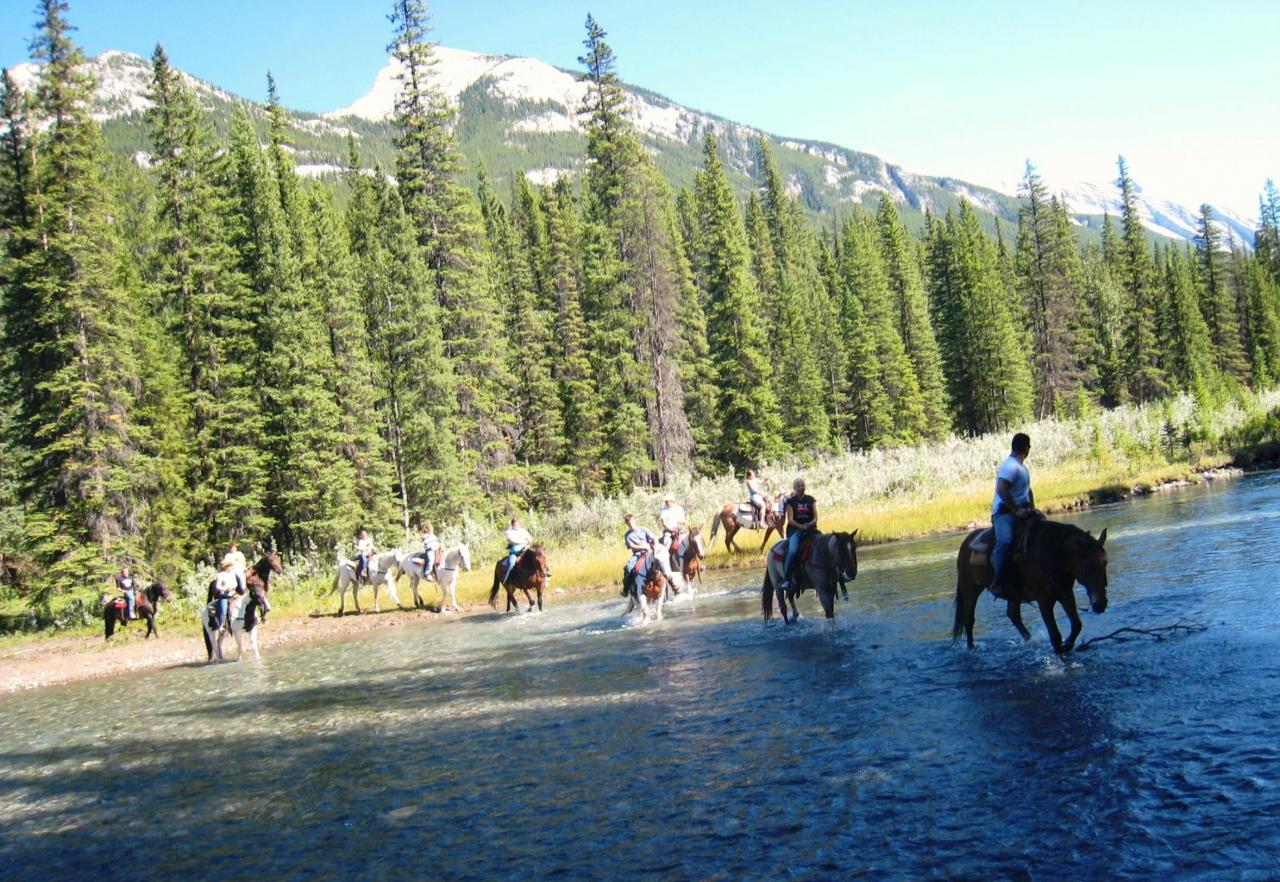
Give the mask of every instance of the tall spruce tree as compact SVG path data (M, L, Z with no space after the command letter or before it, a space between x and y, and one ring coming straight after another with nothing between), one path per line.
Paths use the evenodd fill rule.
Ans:
M1123 357L1124 332L1126 324L1123 293L1113 279L1100 244L1092 243L1085 248L1082 259L1080 301L1089 319L1084 325L1085 357L1089 365L1089 373L1094 379L1097 398L1104 407L1117 407L1127 399Z
M1249 365L1242 343L1236 296L1231 284L1229 271L1226 265L1229 255L1223 245L1220 232L1214 222L1212 207L1204 203L1200 208L1195 244L1202 298L1200 308L1212 343L1214 358L1220 371L1242 381L1248 379L1250 372Z
M1059 403L1073 400L1082 379L1082 350L1077 324L1081 314L1075 297L1080 283L1080 262L1065 210L1049 193L1035 169L1028 161L1021 189L1024 202L1020 210L1015 259L1016 285L1030 338L1038 415L1042 418L1054 413Z
M1200 308L1204 293L1193 271L1191 259L1178 248L1167 246L1162 263L1164 300L1160 313L1167 350L1165 365L1167 380L1173 388L1203 395L1211 378L1215 373L1214 350L1209 329Z
M1136 188L1123 157L1119 157L1117 185L1121 192L1121 211L1122 234L1115 246L1115 277L1126 297L1125 309L1129 318L1125 334L1124 360L1129 396L1139 403L1150 401L1165 393L1166 384L1159 362L1159 344L1156 325L1156 307L1157 293L1153 284L1154 268L1139 213Z
M145 431L137 423L136 392L142 385L133 317L137 308L118 276L121 247L113 216L111 195L102 178L104 154L99 130L91 115L93 80L84 68L84 56L72 40L66 2L44 0L32 48L34 58L44 63L32 103L32 124L12 136L6 199L6 281L0 322L9 364L21 374L20 390L11 386L13 444L22 451L21 495L26 503L25 533L42 571L37 592L39 601L103 577L110 568L140 555L138 522L142 504L135 471L144 461ZM9 95L5 115L12 115L14 99ZM14 165L13 152L24 158Z
M719 381L717 405L721 426L719 458L740 467L772 458L782 452L782 425L770 386L771 374L767 339L760 315L760 305L752 274L742 219L719 157L715 135L709 132L704 143L704 164L695 187L701 225L700 233L703 250L699 258L707 288L709 350Z
M611 458L616 461L615 472L638 467L637 444L644 439L659 483L691 470L694 440L688 419L680 373L681 336L672 319L678 313L678 300L685 290L671 194L626 118L624 96L616 71L616 61L599 24L588 15L584 55L579 58L587 91L581 114L586 117L588 167L585 185L590 267L586 277L587 301L601 313L588 320L619 321L630 334L631 359L615 359L624 376L621 399L608 407ZM647 436L636 437L634 414L643 411ZM612 417L623 411L630 415L620 422ZM612 348L616 351L621 335L615 336ZM640 368L632 373L628 361Z
M928 302L917 258L912 252L911 241L894 202L886 194L881 197L876 216L881 251L888 284L896 306L897 328L906 351L913 365L926 417L926 437L936 440L945 437L950 430L950 419L942 361L929 315Z

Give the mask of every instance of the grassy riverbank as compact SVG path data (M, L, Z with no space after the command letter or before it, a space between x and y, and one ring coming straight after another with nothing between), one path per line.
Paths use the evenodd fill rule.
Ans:
M1280 447L1280 391L1239 394L1221 402L1198 402L1188 397L1140 408L1120 408L1069 421L1048 420L1026 427L1033 440L1030 464L1038 505L1050 513L1116 499L1160 485L1197 480L1208 470L1275 457ZM786 489L795 475L803 475L819 503L822 527L829 530L857 530L864 544L963 529L987 521L994 468L1007 451L1007 433L916 447L832 456L815 461L777 464L761 470L774 489ZM626 497L587 500L561 512L528 515L532 533L546 545L553 570L552 589L576 591L616 584L627 555L620 542L623 514L631 510L652 526L662 491L636 490ZM289 561L284 577L275 581L272 594L276 620L335 612L338 598L330 593L333 555ZM460 575L459 601L472 605L487 600L494 560L501 554L500 535L492 526L468 522L446 526L443 536L451 542L466 537L473 550L473 571ZM12 622L31 617L26 633L0 638L5 642L35 639L41 634L96 633L101 624L87 621L94 609L93 593L59 599L53 611L56 627L37 622L15 597L0 603L0 615ZM689 481L672 488L708 537L713 514L743 494L735 475ZM194 620L212 570L193 571L175 591L179 601L161 614L166 630L198 633ZM714 568L758 566L761 533L739 533L741 552L728 554L719 535L707 562ZM401 602L412 603L407 579L400 582ZM427 603L435 603L438 595L434 584L425 587ZM372 606L371 591L363 590L362 605ZM382 597L383 609L393 606L389 597Z

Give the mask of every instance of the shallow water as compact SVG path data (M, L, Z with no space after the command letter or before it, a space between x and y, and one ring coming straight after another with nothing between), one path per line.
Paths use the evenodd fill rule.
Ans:
M442 625L409 624L347 641L280 649L260 661L155 672L145 676L72 685L0 699L0 877L25 879L599 878L620 879L1272 879L1278 874L1280 795L1276 547L1280 546L1280 475L1269 474L1100 509L1075 519L1090 530L1110 526L1111 606L1102 617L1085 612L1085 640L1127 625L1147 628L1188 620L1207 630L1165 640L1105 641L1063 662L1054 658L1034 607L1025 612L1035 640L1022 645L998 602L983 598L973 653L950 642L955 536L862 550L859 578L829 627L809 594L800 625L761 624L756 573L716 577L694 601L679 600L659 626L635 627L621 619L621 601L556 602L543 615L477 616Z

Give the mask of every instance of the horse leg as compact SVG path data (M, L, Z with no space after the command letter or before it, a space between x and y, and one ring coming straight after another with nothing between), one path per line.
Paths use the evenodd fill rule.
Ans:
M384 579L392 600L396 604L397 608L403 610L405 608L398 599L395 581L392 577L389 570Z
M1021 617L1021 602L1017 600L1011 599L1007 601L1006 613L1009 619L1017 629L1021 635L1024 641L1030 640L1031 636L1024 624Z
M520 589L524 592L528 606L528 611L532 611L534 607L534 599L528 587L523 587ZM518 610L518 603L517 608Z
M543 584L538 584L536 591L538 611L543 611Z
M249 632L251 649L252 649L255 659L260 659L260 653L258 637L258 633L259 629L256 627Z
M1064 590L1056 592L1056 600L1063 608L1071 623L1071 630L1062 648L1063 653L1071 652L1082 629L1082 622L1079 615L1075 598L1072 588L1072 584L1068 584Z
M736 553L737 549L734 545L733 539L738 530L738 528L735 515L734 521L725 526L725 538L726 550L731 553Z
M834 618L834 611L835 589L833 585L831 590L819 589L816 591L826 619L831 620Z
M1062 636L1053 611L1055 600L1050 596L1037 601L1043 620L1050 637L1055 653L1062 655L1065 651Z
M155 626L155 615L149 612L145 617L147 629L143 639L147 639L154 634L158 637L158 632Z
M108 608L104 610L104 640L108 640L112 636L114 628L114 612Z

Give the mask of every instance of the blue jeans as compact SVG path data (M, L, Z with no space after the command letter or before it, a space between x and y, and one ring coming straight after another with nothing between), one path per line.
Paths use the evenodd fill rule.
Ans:
M995 534L996 540L991 559L994 573L993 580L993 585L1001 585L1001 580L1010 549L1013 544L1017 519L1012 512L1002 511L992 516L992 522Z
M214 602L215 604L215 612L213 626L213 630L217 631L221 629L226 621L229 610L229 597L217 597Z
M126 617L131 619L134 618L136 605L135 600L135 589L123 589L123 593L126 603Z
M792 577L795 563L802 542L810 531L795 530L787 538L787 549L784 561L783 571L784 583L789 583Z
M507 568L503 578L503 584L505 585L512 573L514 567L521 554L524 550L524 547L519 547L509 546L507 562Z
M357 554L357 565L355 571L355 579L357 583L360 581L363 574L367 573L368 567L368 562L367 557L361 554Z

